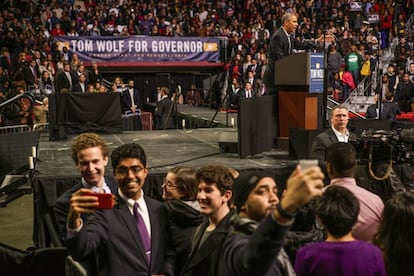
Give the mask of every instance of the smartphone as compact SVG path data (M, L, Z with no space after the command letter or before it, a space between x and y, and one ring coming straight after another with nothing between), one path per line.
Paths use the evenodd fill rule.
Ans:
M299 165L300 165L302 170L304 170L314 166L318 166L318 160L314 159L303 159L299 160Z
M97 209L112 209L114 206L113 195L109 193L101 193L87 192L89 193L85 193L85 195L95 196L99 198L98 199L99 204L97 207Z

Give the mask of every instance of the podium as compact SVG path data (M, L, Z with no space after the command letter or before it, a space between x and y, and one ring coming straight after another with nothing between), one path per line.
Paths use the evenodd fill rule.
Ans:
M281 59L275 62L275 84L278 88L279 101L278 105L279 115L279 137L288 137L289 133L289 128L302 128L308 130L312 130L322 128L322 117L324 111L322 97L323 99L324 71L324 57L323 53L316 53L304 52L302 53L292 54Z

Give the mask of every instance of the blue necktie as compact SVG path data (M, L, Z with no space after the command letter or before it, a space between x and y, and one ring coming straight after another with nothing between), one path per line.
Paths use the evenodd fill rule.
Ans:
M134 207L133 214L135 218L137 227L139 233L144 246L145 253L147 257L148 264L150 264L151 258L151 240L144 221L142 217L138 211L139 206L137 202L135 202Z

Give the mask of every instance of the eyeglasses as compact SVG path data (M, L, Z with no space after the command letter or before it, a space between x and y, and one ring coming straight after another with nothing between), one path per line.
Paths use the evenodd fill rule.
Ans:
M128 167L122 166L115 169L115 174L117 174L121 176L127 176L130 170L135 175L142 171L145 167L138 166L134 166Z
M165 177L163 179L163 185L165 185L165 187L170 188L175 188L178 186L176 185L172 182L171 181L167 181Z

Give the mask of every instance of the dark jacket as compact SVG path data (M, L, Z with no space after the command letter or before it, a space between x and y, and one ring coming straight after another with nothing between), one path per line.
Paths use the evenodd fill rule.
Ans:
M290 259L282 247L270 270L265 275L272 276L276 275L291 276L296 275L293 267L289 260ZM242 218L236 215L231 218L231 222L236 232L241 233L248 236L254 233L260 224L256 221L246 218Z
M69 252L75 260L81 259L99 250L100 252L100 267L98 273L103 276L110 275L126 275L147 276L153 274L157 275L162 274L173 275L175 254L171 244L169 226L166 207L161 203L144 195L144 199L147 205L151 224L151 263L148 265L144 247L137 228L135 219L128 207L128 205L122 198L118 197L118 204L113 209L97 210L94 217L88 220L81 230L72 237L66 240L65 243Z
M63 193L56 201L54 208L54 215L56 222L57 231L62 240L64 240L65 230L66 229L67 217L69 209L70 199L73 193L83 187L83 186L79 178L79 182L74 185ZM97 254L92 254L80 260L81 265L87 270L89 276L98 275L99 259ZM113 177L109 177L105 176L105 181L108 186L113 194L116 194L118 185ZM89 215L87 214L82 214L82 219L85 224L88 219Z
M201 224L203 216L200 214L199 210L195 209L188 204L181 200L169 200L165 202L167 209L171 227L172 243L176 251L175 271L175 275L179 275L179 273L183 268L191 249L191 241L195 231L197 227Z
M231 224L230 219L235 213L234 209L221 221L214 232L209 236L197 251L198 244L204 232L204 230L208 225L208 221L203 223L199 228L201 231L196 232L193 241L195 241L192 247L193 249L182 275L194 275L201 276L206 275L213 276L217 275L236 276L265 275L271 268L274 263L289 229L291 225L280 225L274 220L272 216L267 216L261 223L255 232L250 236L235 232Z
M329 128L329 129L323 132L314 138L311 149L311 155L310 153L311 158L317 159L321 161L325 161L326 159L326 151L328 146L334 143L339 142L332 128ZM350 132L349 137L349 142L356 141L357 139L356 135Z
M155 111L156 121L156 129L160 130L161 129L170 129L175 128L175 122L174 124L176 110L175 108L175 104L173 103L169 97L164 97L158 102L157 107Z

